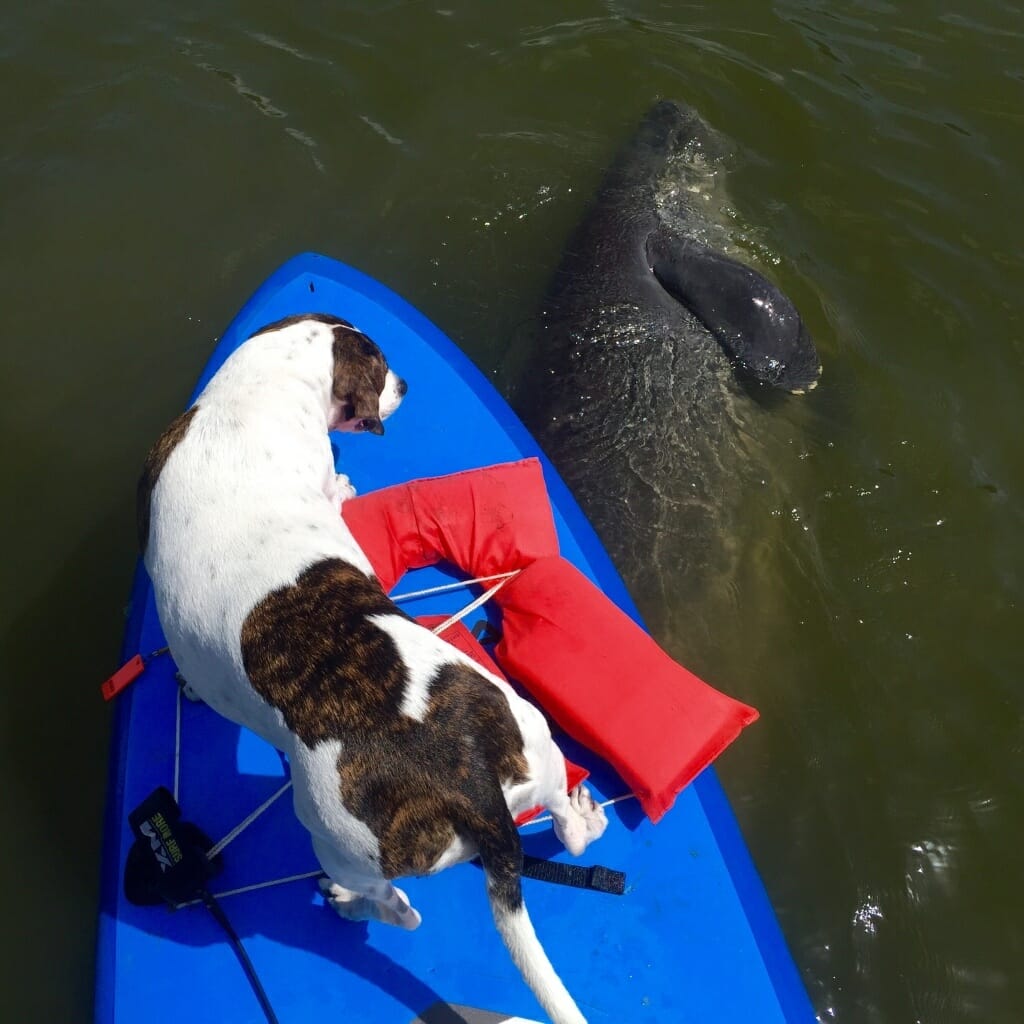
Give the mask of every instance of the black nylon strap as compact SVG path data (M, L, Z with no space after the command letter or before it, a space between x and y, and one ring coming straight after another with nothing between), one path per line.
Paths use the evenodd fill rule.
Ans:
M528 878L616 895L624 895L626 878L625 873L597 865L588 867L547 860L524 854L522 876Z

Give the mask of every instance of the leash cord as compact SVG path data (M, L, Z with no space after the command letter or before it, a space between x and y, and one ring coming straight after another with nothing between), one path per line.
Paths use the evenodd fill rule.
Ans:
M250 959L235 929L215 898L205 887L200 894L202 901L227 935L231 945L269 1024L280 1024L272 1007Z

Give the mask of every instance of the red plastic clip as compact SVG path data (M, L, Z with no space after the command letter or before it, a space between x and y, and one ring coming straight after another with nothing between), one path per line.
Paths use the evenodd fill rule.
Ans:
M110 701L141 675L145 668L145 662L141 655L137 654L102 684L101 693L105 701Z

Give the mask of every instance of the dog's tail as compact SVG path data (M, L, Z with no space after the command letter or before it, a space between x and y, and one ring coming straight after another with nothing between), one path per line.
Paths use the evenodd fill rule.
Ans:
M464 826L477 846L487 881L487 891L497 929L524 980L554 1024L586 1024L586 1020L554 969L534 930L522 897L521 877L523 857L519 834L496 782L498 801L490 801L495 813L486 815L473 811L464 816Z

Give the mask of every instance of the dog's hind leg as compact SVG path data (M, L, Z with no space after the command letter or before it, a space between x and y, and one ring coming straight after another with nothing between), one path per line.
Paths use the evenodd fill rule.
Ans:
M410 930L417 928L421 921L421 916L409 903L408 898L402 890L385 881L372 897L344 887L328 878L319 880L319 886L327 901L342 918L355 921L376 920Z
M541 775L544 780L542 800L552 816L556 835L571 855L580 856L588 845L603 834L607 826L607 819L604 809L593 798L588 788L581 783L568 794L564 758L556 743L549 736L538 757Z
M411 905L405 893L386 879L375 879L352 875L346 865L341 862L330 845L314 837L313 842L314 850L328 877L319 881L319 886L328 902L341 917L352 921L375 920L413 931L421 922L421 916Z

